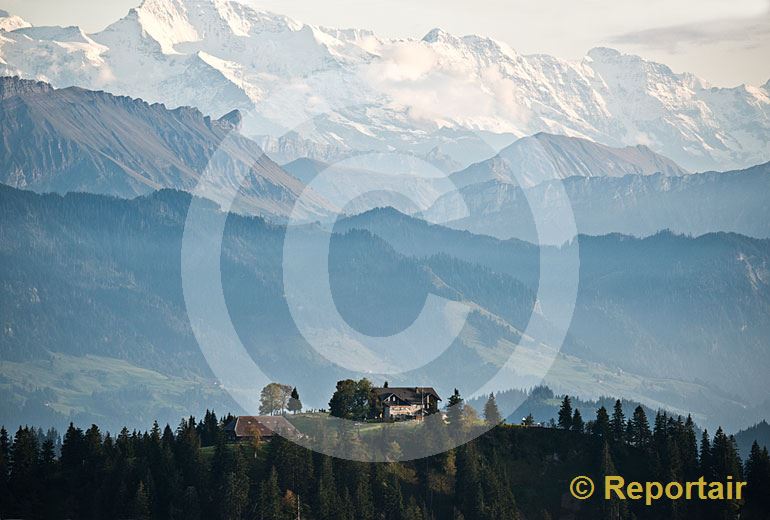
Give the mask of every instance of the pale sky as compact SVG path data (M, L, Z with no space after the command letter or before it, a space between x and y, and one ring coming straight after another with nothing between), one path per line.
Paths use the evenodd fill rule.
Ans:
M770 0L590 0L249 0L245 2L259 8L287 15L308 23L333 27L351 27L372 29L382 37L420 37L436 26L456 35L477 34L504 41L521 53L545 53L568 59L578 59L594 46L609 46L667 64L676 72L692 72L717 86L733 86L743 83L761 85L770 79ZM126 14L129 8L139 4L141 0L0 0L0 8L22 17L34 25L78 25L93 33Z

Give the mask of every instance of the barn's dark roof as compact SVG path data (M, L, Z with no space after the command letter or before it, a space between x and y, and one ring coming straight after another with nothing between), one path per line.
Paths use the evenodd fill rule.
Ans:
M258 431L261 437L268 437L278 433L285 435L295 435L299 433L294 426L283 416L239 416L230 421L225 427L225 431L233 432L236 437L254 437L254 430Z

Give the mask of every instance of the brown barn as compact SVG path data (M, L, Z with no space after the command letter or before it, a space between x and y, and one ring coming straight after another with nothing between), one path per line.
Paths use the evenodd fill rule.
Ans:
M293 425L283 416L238 416L225 425L224 430L228 440L232 442L238 442L251 440L258 435L261 439L266 439L278 434L287 437L297 436L300 434Z

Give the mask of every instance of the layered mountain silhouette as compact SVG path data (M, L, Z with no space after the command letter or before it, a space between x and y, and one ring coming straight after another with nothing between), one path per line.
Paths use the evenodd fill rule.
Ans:
M81 414L83 418L111 417L129 421L137 409L189 410L199 392L223 392L215 384L190 329L181 283L180 247L190 195L168 190L130 200L87 194L41 195L6 187L0 188L0 225L2 270L3 377L9 396L4 413L17 415L27 407L37 413ZM770 360L765 345L769 332L765 318L770 310L770 243L733 234L710 234L695 239L663 233L642 240L618 235L579 238L581 279L576 310L568 337L546 381L555 390L583 396L623 395L655 407L694 412L703 424L750 425L762 414L752 405L762 400ZM446 392L459 385L466 396L496 373L515 347L528 353L537 339L521 335L536 309L539 248L525 242L505 241L433 225L384 208L338 222L329 257L330 282L336 307L351 326L369 335L388 335L407 327L415 318L429 292L472 306L470 317L450 349L423 369L389 380L396 383L416 380ZM248 352L271 377L300 385L309 406L323 406L337 379L355 374L330 364L299 335L285 301L281 265L284 228L257 218L231 215L224 233L221 276L230 317ZM525 388L540 382L529 377L532 366L517 366L511 376ZM37 391L27 387L29 378L37 378ZM310 225L308 238L321 231ZM130 385L124 381L126 373L134 374ZM96 379L100 393L90 394Z
M659 173L668 176L688 173L673 161L654 152L648 147L643 145L615 148L596 143L586 139L543 133L539 133L532 136L519 139L493 157L451 175L451 179L460 187L494 180L529 187L551 180L578 176L583 177L620 177L626 175L648 175Z
M751 239L737 234L717 233L694 238L662 232L647 238L639 239L616 234L599 237L581 236L577 243L567 247L579 247L581 264L579 297L571 331L582 345L587 345L595 358L653 374L679 375L692 372L696 366L712 373L702 379L715 381L716 374L732 369L742 356L733 350L739 343L747 346L754 356L764 351L761 345L767 331L760 314L765 312L770 276L764 257L770 241ZM514 276L529 286L536 285L539 265L521 252L535 246L516 240L502 241L426 223L390 209L380 209L347 219L339 224L340 229L365 229L384 239L402 254L418 257L445 254ZM747 298L754 302L740 312L726 301ZM736 374L731 390L747 389L748 380ZM706 315L718 321L732 314L721 326L702 318ZM733 336L721 346L716 348L717 337ZM693 357L686 362L680 357L692 348ZM714 363L714 355L725 355L723 363ZM752 330L758 335L745 344ZM763 391L760 386L755 386L759 396Z
M2 138L0 153L0 181L11 186L41 191L67 192L80 191L126 197L132 197L165 188L193 191L206 173L207 197L223 204L230 190L237 192L232 209L280 218L289 214L305 186L269 159L255 143L239 134L240 114L235 110L218 119L212 119L193 108L183 107L170 110L160 104L149 104L144 101L76 88L56 89L45 83L7 77L0 79L0 118ZM332 208L319 197L309 195L297 213L309 218L324 215Z
M708 172L685 175L668 175L661 173L646 175L571 177L561 180L544 182L536 186L523 188L516 184L496 179L469 185L440 197L425 214L431 221L444 223L451 227L502 238L517 238L534 242L540 241L533 218L532 206L538 208L544 227L568 231L569 223L564 218L564 214L573 214L578 233L594 235L620 233L637 236L647 236L664 229L695 236L718 231L734 232L759 238L770 238L770 215L766 197L770 187L770 162L743 170L724 172ZM562 190L566 197L553 196L557 189Z

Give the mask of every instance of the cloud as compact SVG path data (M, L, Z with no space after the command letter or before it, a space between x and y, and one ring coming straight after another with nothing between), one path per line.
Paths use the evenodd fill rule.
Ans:
M610 43L620 45L629 45L641 48L666 51L672 54L680 52L686 47L697 45L729 45L735 48L750 49L770 40L770 10L759 17L748 19L732 19L694 24L687 24L653 28L630 32L610 37Z

